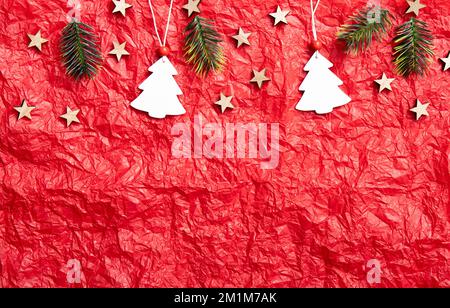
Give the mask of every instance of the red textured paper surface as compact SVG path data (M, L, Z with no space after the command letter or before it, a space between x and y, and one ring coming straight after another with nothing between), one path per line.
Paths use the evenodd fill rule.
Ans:
M438 58L446 57L450 49L450 5L448 1L430 0L419 15L433 30L436 55L427 76L407 79L396 76L392 92L379 93L374 81L384 73L394 77L389 38L374 44L364 56L346 56L335 40L336 28L367 2L323 0L317 13L319 38L324 44L323 54L335 65L331 70L345 82L342 88L353 100L325 117L293 109L302 95L297 89L305 76L303 67L311 55L307 47L311 39L309 1L202 0L202 16L213 18L225 38L224 45L229 62L224 72L202 80L195 76L182 57L182 31L189 21L180 1L176 1L168 41L173 51L170 57L180 74L175 78L184 93L180 99L188 114L156 121L128 106L140 92L137 87L150 73L146 70L154 61L157 46L147 1L128 0L133 6L124 17L111 13L114 7L111 1L82 1L82 20L92 25L100 36L104 65L95 80L77 83L66 76L57 51L60 33L66 22L66 1L26 1L0 0L1 53L0 156L0 287L78 286L66 282L68 260L80 260L83 274L82 287L367 287L367 261L378 258L382 267L381 287L450 287L449 190L449 75ZM180 121L191 125L196 114L213 123L280 123L280 164L275 170L261 170L258 159L175 159L171 153L171 127ZM407 1L397 0L384 4L395 15L395 26L406 20ZM249 83L253 69L266 68L271 81L260 90ZM275 28L268 14L275 11L277 4L291 11L287 24ZM214 105L221 93L234 96L235 109L222 115ZM48 40L41 53L28 47L27 33L35 34L39 29ZM24 99L37 108L32 113L32 120L18 120L14 108ZM125 41L130 54L119 62L109 54L114 40ZM430 103L429 116L416 121L410 110L418 99ZM239 27L252 34L250 46L237 49L232 37ZM61 116L68 106L80 110L80 123L67 128ZM161 32L169 0L154 0Z

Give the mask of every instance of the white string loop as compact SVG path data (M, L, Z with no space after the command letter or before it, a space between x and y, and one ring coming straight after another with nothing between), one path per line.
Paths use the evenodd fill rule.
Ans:
M313 1L314 0L310 0L311 11L312 19L312 29L314 40L317 40L317 34L316 25L315 14L317 10L320 3L320 0L318 0L314 8Z
M172 13L173 5L174 0L171 0L169 10L166 27L163 40L162 41L158 31L158 29L156 19L153 7L152 2L151 0L148 0L153 20L154 27L160 46L166 46L168 32Z

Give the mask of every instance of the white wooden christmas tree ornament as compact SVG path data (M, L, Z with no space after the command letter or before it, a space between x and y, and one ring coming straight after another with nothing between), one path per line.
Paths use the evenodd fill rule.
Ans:
M152 73L138 88L144 91L131 103L132 107L143 112L147 112L150 117L162 119L168 116L175 116L185 114L186 112L179 100L178 96L183 94L180 88L173 77L178 74L175 68L167 57L170 53L170 49L166 45L172 11L174 0L170 1L169 11L164 36L162 40L159 34L153 6L151 0L149 0L149 4L153 20L155 32L160 45L159 52L161 58L148 69Z
M164 56L148 69L152 73L138 88L144 91L131 103L132 107L138 110L146 112L153 118L162 119L172 114L172 116L185 114L186 112L179 100L177 96L183 94L173 76L178 74L176 70L168 58Z
M304 68L305 71L309 72L300 86L299 90L304 92L303 96L295 108L300 111L314 111L319 114L326 114L332 112L334 108L345 105L352 100L338 87L344 84L338 77L329 70L334 65L317 51L316 51Z
M296 107L297 110L304 111L314 111L318 114L324 114L331 113L334 108L345 105L352 100L338 87L344 84L330 69L333 65L330 61L323 56L319 51L322 45L317 36L315 14L320 4L320 0L314 5L312 0L310 0L311 14L312 29L314 40L311 45L316 51L303 69L308 72L307 76L300 86L299 90L304 92Z

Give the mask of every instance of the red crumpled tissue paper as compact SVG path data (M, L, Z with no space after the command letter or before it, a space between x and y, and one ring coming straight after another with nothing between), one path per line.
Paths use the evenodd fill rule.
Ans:
M126 11L126 17L113 13L113 1L81 1L81 20L91 25L99 36L104 63L95 79L76 82L65 74L59 51L59 40L70 8L65 0L0 0L1 52L0 157L0 287L450 287L449 126L450 71L443 71L442 59L450 52L450 2L439 0L427 1L418 18L426 22L434 35L435 56L426 75L405 79L395 74L392 58L393 27L381 42L375 42L365 54L347 56L335 36L339 26L368 1L322 0L316 14L318 37L323 44L322 54L335 65L330 70L345 82L341 88L353 101L325 115L294 110L302 94L298 89L306 74L303 69L311 54L309 47L312 40L310 1L204 0L200 3L201 16L211 18L224 38L223 44L228 61L224 71L201 79L185 61L183 55L184 28L190 20L182 7L187 1L175 1L168 37L172 62L180 74L174 77L184 94L179 99L188 113L159 121L129 107L141 92L137 86L150 75L147 68L156 61L158 45L147 0L126 0L134 6ZM182 122L192 129L196 117L224 128L229 123L279 124L279 161L275 168L263 169L259 158L174 157L172 147L177 137L171 130ZM409 4L403 0L381 2L393 15L394 27L415 16L405 14ZM163 33L170 0L153 0L159 31ZM287 25L274 26L270 15L278 6L290 12ZM17 119L15 108L25 99L33 107L32 119ZM394 79L393 90L380 93L374 81L385 73ZM222 114L215 104L221 93L232 97L235 108ZM261 89L249 82L254 71L266 68L269 79ZM28 35L40 31L47 40L41 51L29 47ZM245 32L251 32L250 45L237 48L233 37L241 26ZM125 42L129 54L119 61L110 53L114 41ZM79 110L79 122L67 127L62 117L68 107ZM417 102L429 103L428 114L417 121L411 110Z

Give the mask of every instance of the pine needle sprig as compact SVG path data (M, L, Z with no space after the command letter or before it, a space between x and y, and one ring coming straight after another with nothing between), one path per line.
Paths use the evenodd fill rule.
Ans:
M187 63L192 64L194 67L197 74L203 77L207 75L212 70L217 72L222 70L226 60L221 44L222 40L221 36L212 24L212 21L198 16L196 16L188 25L185 30L186 33L184 50Z
M102 59L101 54L97 47L98 37L93 32L92 27L79 21L74 20L67 25L62 31L61 48L63 62L66 68L68 75L78 79L82 78L84 76L91 78L95 76Z
M434 55L432 39L433 41L433 36L426 23L411 17L411 20L399 26L396 31L396 35L394 39L394 63L398 73L402 76L406 77L414 73L423 75L427 68L432 56Z
M389 29L392 24L390 17L392 16L389 11L376 6L372 7L364 8L350 18L351 24L346 24L341 26L337 34L338 39L344 41L346 44L346 52L356 54L366 50L372 43L373 39L380 40ZM375 10L379 10L379 15L378 15ZM379 20L376 19L379 16Z

